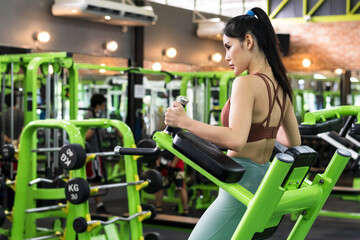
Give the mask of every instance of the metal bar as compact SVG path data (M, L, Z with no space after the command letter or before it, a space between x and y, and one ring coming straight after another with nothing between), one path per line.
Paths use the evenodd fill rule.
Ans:
M54 73L53 75L54 81L53 86L54 84L54 88L53 109L54 114L53 118L55 119L59 119L57 117L58 109L57 107L58 101L57 95L58 91L59 79L59 75L58 73ZM58 132L59 134L59 129L55 128L53 130L53 147L59 147L59 139ZM54 152L53 155L53 164L52 169L54 173L56 168L59 166L58 156L58 152Z
M66 207L66 204L63 204L59 205L49 206L43 207L28 209L26 209L25 212L28 213L42 212L52 210L56 210L61 209Z
M319 216L323 216L332 217L340 218L353 219L360 220L360 213L344 212L329 211L325 210L321 210L319 213Z
M282 9L287 3L289 0L283 0L275 9L270 15L269 18L271 19L275 18L275 17Z
M47 68L48 72L46 78L46 111L45 113L46 119L50 119L51 117L51 86L52 88L51 81L51 77L49 72L49 68L50 64L49 62ZM45 147L48 148L50 147L50 130L52 129L46 128L45 131ZM51 166L51 156L50 152L47 152L46 156L47 158L47 167L50 168Z
M50 148L45 148L33 149L32 152L38 152L36 153L43 152L57 152L61 150L61 148L59 147L48 147ZM85 154L88 156L92 155L101 156L114 156L116 155L114 151L110 151L106 152L101 152L91 153Z
M6 73L4 72L2 76L2 83L1 100L1 111L3 118L2 116L1 121L2 131L6 130L5 129L5 120L4 116L5 110L5 85L6 77ZM5 143L3 136L1 139L1 145L2 147Z
M319 0L312 8L306 15L312 16L314 13L321 5L325 0Z
M359 9L360 5L360 1L351 9L350 14L355 14L355 12Z
M50 148L45 148L33 149L32 152L51 152L60 151L61 149L60 147L54 148L52 148L48 147Z
M50 239L55 238L61 236L58 234L51 234L53 235L48 235L39 237L24 239L25 240L39 240Z
M66 103L65 98L61 97L62 106L61 113L61 119L65 119L66 111L66 106L65 108ZM61 80L62 84L62 86L65 86L67 82L67 75L65 69L66 68L62 68L62 73L63 75ZM67 135L65 129L62 129L62 137L63 138L62 140L64 144L67 140Z
M303 0L303 16L307 15L308 0Z
M108 225L115 222L120 220L123 221L129 221L133 219L138 216L147 214L151 211L141 211L143 212L136 213L134 214L129 217L115 217L110 220L106 221L101 221L95 220L87 222L90 226L90 224L95 224L100 222L102 226L103 225Z
M347 141L348 140L358 147L360 147L360 142L348 134L346 136Z
M327 134L329 133L320 133L322 134L318 134L318 137L329 143L331 145L339 149L344 149L348 150L351 154L351 156L353 159L357 159L359 155L359 153L349 148L348 148L332 138Z
M360 14L353 14L351 15L342 15L322 16L315 16L311 17L311 22L333 22L352 21L359 21L360 19ZM288 23L306 23L306 22L303 17L296 17L294 18L278 18L272 19L272 22L275 23L283 23L281 22Z
M92 187L89 189L107 189L119 187L123 187L135 185L138 185L146 181L142 180L139 180L141 181L131 182L119 183L111 184L101 185ZM148 179L147 181L149 181Z
M10 131L11 145L14 139L14 77L13 73L14 69L14 64L15 63L11 62L10 66L10 75L11 93L11 101L10 118Z
M349 14L351 9L351 0L346 0L346 14Z
M97 156L104 156L102 157L109 156L115 156L115 152L113 151L111 152L110 150L109 152L105 152L91 153L87 154L87 156L95 154Z
M36 184L40 182L43 182L52 183L58 180L67 177L64 175L59 175L59 176L53 179L41 178L37 178L31 181L30 181L28 185L30 186Z

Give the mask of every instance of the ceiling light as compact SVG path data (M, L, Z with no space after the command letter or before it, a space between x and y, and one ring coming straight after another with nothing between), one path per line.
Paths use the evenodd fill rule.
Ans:
M306 58L304 59L303 59L302 63L303 67L307 68L310 67L311 63L311 60L307 58Z
M222 60L222 55L219 53L215 53L211 55L211 61L218 63L219 62Z
M104 16L105 21L106 20L110 20L112 18L109 16Z
M344 71L340 68L339 68L335 70L335 72L337 75L341 75L343 72Z
M163 55L165 55L169 58L174 58L177 54L177 50L175 48L171 47L172 48L169 48L165 50L163 50Z
M112 40L113 41L109 41L104 44L104 48L109 52L115 52L118 48L118 44L117 42Z
M154 64L153 62L152 69L155 71L161 71L162 66L161 65L159 62L155 62Z
M42 43L46 43L49 42L50 38L50 34L49 33L45 31L42 31L38 33L34 33L33 37L35 41L38 41Z

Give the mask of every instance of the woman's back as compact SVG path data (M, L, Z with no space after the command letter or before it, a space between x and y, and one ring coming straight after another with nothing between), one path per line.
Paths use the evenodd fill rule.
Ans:
M248 141L243 149L239 152L229 150L228 155L234 157L241 157L251 159L256 162L261 164L269 161L275 142L276 134L277 132L276 127L278 127L282 120L282 116L285 112L291 102L287 95L284 102L284 92L282 88L278 86L278 82L274 78L272 72L268 72L260 75L251 75L246 79L248 87L245 91L251 91L254 98L252 111L251 124ZM275 131L275 138L267 136L271 132L266 130L271 130ZM264 126L262 128L252 132L253 128L259 128L255 125ZM255 139L255 141L249 141L249 139ZM268 122L268 127L266 126Z

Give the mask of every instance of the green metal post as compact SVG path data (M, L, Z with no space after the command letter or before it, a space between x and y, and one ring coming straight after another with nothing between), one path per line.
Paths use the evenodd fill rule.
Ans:
M84 146L84 144L79 131L74 125L62 120L36 120L26 125L21 135L21 149L19 153L19 159L18 172L16 182L16 188L21 190L15 191L15 197L13 213L13 223L11 233L11 239L21 239L33 237L36 237L36 229L34 226L36 219L36 215L31 214L27 217L24 210L37 207L36 206L35 202L39 195L40 199L45 197L44 189L39 189L34 185L29 187L28 183L32 180L37 177L36 155L32 154L34 135L37 128L59 128L63 129L68 133L70 142L80 144ZM75 233L71 226L74 219L78 216L82 216L88 213L88 209L86 204L81 204L81 207L70 204L68 208L69 214L67 220L67 239L75 239ZM58 189L49 189L49 193L54 194L53 198L61 199L65 199L65 193L63 188ZM85 168L76 170L72 171L71 175L74 177L85 177Z
M132 148L136 146L131 129L123 122L117 120L101 119L90 119L81 121L77 120L73 120L69 122L80 128L82 133L83 137L87 129L91 127L100 127L104 128L113 127L119 130L123 135L124 147L128 148ZM136 185L132 185L127 187L128 208L130 216L141 211L140 197L139 192ZM126 173L126 182L132 182L139 181L136 158L134 156L126 155L124 157ZM142 225L140 217L130 220L130 231L131 239L142 239L143 235Z
M311 227L324 204L331 192L338 179L342 173L349 160L351 156L349 152L342 150L337 150L330 162L328 166L323 174L319 174L315 177L313 181L313 185L321 185L323 192L320 202L316 205L308 210L302 215L298 219L295 225L288 238L289 239L305 239L306 236Z
M280 187L284 179L288 172L291 167L294 160L290 155L283 154L275 156L273 161L263 179L253 199L249 203L247 210L244 215L240 223L236 229L232 237L232 240L241 239L252 239L254 232L262 232L265 228L268 221L272 215L276 207L283 195L286 190ZM276 156L280 157L286 160L278 160Z

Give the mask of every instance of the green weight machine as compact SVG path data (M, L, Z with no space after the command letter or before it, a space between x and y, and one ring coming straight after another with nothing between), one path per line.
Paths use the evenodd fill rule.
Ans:
M349 135L350 129L353 128L354 135L359 135L360 133L359 121L360 113L360 107L348 105L346 106L340 106L316 111L305 114L304 123L299 126L300 132L302 136L310 135L312 136L317 135L318 138L323 140L336 148L340 148L347 149L351 154L353 163L349 165L349 173L353 174L352 186L335 186L331 195L340 199L351 201L360 202L360 180L359 173L360 169L359 160L360 153L350 147L349 140L353 139L350 143L357 140L352 138L353 134ZM336 211L321 210L319 214L321 216L333 217L349 219L360 219L360 213L352 212L345 212L340 209ZM343 123L343 117L349 117L344 125ZM309 124L315 127L308 129ZM336 134L331 131L340 132ZM359 145L359 140L357 144Z
M238 200L247 206L247 210L235 231L231 239L264 239L269 237L274 233L282 218L285 214L300 213L299 217L287 239L305 239L306 236L347 163L351 155L347 150L337 150L324 173L319 174L311 181L305 177L318 153L306 146L302 146L291 148L284 153L277 154L273 160L271 165L257 191L254 195L237 183L246 170L226 155L214 145L188 132L179 132L174 137L162 131L154 133L153 138L159 149L166 149L184 161L190 166L205 176L215 184L228 192ZM145 149L132 149L120 148L118 153L123 155L132 154L141 155Z

